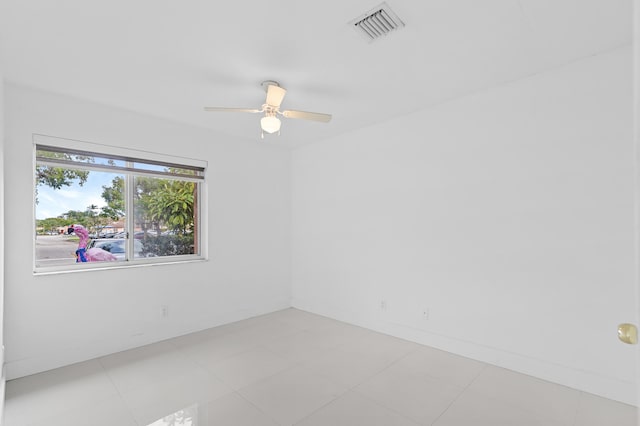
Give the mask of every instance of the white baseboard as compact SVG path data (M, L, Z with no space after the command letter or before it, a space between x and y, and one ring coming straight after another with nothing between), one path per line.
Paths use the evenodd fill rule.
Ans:
M546 360L538 359L522 354L510 352L504 350L429 332L395 322L383 321L373 313L364 312L356 312L334 306L313 301L294 298L291 303L294 308L317 314L431 347L535 377L544 380L631 405L637 406L635 382L628 382L613 378L603 376L595 372L580 370Z
M277 300L268 300L256 305L232 309L228 311L214 313L186 326L178 320L174 323L165 323L147 331L134 336L124 335L117 339L102 339L98 335L95 341L80 343L76 346L67 348L63 351L49 351L45 354L39 354L13 361L9 360L6 364L6 379L11 380L94 359L111 354L155 343L172 338L273 312L292 307L289 298Z

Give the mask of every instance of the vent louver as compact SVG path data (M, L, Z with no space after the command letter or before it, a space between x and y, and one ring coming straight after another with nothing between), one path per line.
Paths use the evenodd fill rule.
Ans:
M383 36L385 36L389 33L404 27L404 24L386 3L382 3L367 13L351 21L349 24L368 41L372 42Z

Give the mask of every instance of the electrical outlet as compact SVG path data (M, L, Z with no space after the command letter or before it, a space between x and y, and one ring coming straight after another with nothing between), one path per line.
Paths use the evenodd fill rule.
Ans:
M167 318L169 315L169 306L167 305L161 305L161 314L162 318Z

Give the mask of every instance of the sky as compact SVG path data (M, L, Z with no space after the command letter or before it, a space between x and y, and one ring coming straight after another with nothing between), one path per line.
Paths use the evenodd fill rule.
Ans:
M44 219L58 216L71 210L84 211L91 205L95 205L99 207L103 207L107 204L101 196L103 190L102 186L111 186L111 181L117 174L94 171L90 171L87 182L81 187L76 181L70 186L65 186L58 190L42 185L38 185L38 204L36 204L36 220Z

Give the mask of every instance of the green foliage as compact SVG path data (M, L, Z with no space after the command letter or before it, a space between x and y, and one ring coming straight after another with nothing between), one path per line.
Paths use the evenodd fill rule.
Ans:
M61 189L62 186L70 186L76 178L81 186L84 184L88 178L89 171L65 169L57 167L41 166L36 166L36 178L38 185L46 185L56 189Z
M62 214L60 217L64 219L67 224L80 224L86 227L89 219L90 215L88 211L82 211L70 210L67 212Z
M152 177L137 176L134 181L133 208L129 214L133 215L134 223L145 231L145 240L153 231L159 239L161 231L169 230L182 235L182 240L173 234L167 239L148 242L156 248L148 252L156 254L156 249L163 253L172 253L185 254L193 250L194 236L189 234L194 230L196 184L192 182ZM95 229L107 223L108 219L117 220L125 217L125 177L116 175L112 180L110 186L102 186L102 197L107 205L99 209L95 206L89 206L85 212L70 211L60 216L68 223L82 224L89 229ZM55 189L72 185L76 180L81 187L86 181L90 172L59 167L36 166L37 185L47 185ZM94 158L70 154L45 151L38 151L37 156L42 157L79 161L94 162ZM194 174L189 169L185 174ZM101 210L99 214L94 211Z
M66 219L60 218L46 218L48 219L37 220L36 223L37 228L41 229L42 232L46 233L53 232L57 232L58 228L66 226L68 223Z
M168 256L189 254L193 254L194 250L194 238L193 234L188 234L166 235L154 236L149 234L142 240L143 246L142 255L145 256L149 254L157 256Z
M68 169L68 168L39 165L36 168L36 181L38 185L46 185L55 189L60 189L64 186L70 186L76 179L81 187L88 180L89 171ZM38 150L36 154L39 157L79 161L90 163L94 161L92 157L82 156L56 152Z
M143 203L149 216L153 222L157 222L162 224L171 230L177 231L184 234L194 226L194 183L174 180L163 180L162 185L146 197Z
M96 232L97 229L105 225L109 222L109 218L104 214L97 214L93 211L98 208L94 205L87 207L87 210L81 211L71 210L54 219L62 221L64 225L63 226L74 224L78 224L82 225L90 231L88 232ZM44 219L47 220L54 220L52 219Z
M121 176L116 176L112 181L112 187L102 186L102 197L108 205L102 209L102 213L115 221L124 216L125 212L124 191L124 178Z
M135 223L140 225L145 231L149 229L156 229L159 233L160 229L160 223L156 222L154 223L149 214L148 203L151 198L151 194L156 191L164 180L147 177L135 177L134 207Z
M136 177L134 182L135 188L134 197L134 221L146 231L153 230L158 233L162 230L167 229L185 234L194 228L194 197L195 183L176 180L145 177ZM115 219L124 216L124 178L117 177L112 180L112 186L103 186L102 198L107 202L107 206L101 211Z
M95 205L90 205L84 213L86 218L86 222L89 226L84 225L92 232L97 233L98 229L105 226L109 223L110 216L104 210L99 208ZM100 213L96 213L95 210L101 210Z

